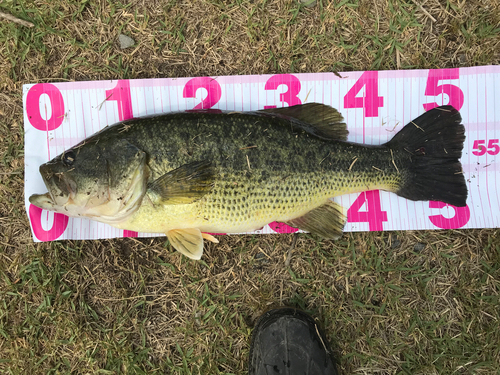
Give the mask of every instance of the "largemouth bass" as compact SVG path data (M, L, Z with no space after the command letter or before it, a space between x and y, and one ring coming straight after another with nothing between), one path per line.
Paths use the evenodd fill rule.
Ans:
M201 259L204 239L216 241L209 233L217 232L232 233L252 231L274 221L283 222L331 240L341 236L346 219L343 209L328 198L344 194L376 189L386 190L411 200L435 200L458 206L466 206L467 190L460 162L465 135L459 112L449 105L430 110L408 124L388 142L380 146L370 146L346 142L348 131L341 115L337 110L322 104L310 103L291 107L250 112L223 112L216 110L189 111L128 120L105 128L40 167L40 172L48 190L46 194L30 196L30 202L38 207L76 217L86 217L118 228L142 232L165 233L173 247L190 258Z

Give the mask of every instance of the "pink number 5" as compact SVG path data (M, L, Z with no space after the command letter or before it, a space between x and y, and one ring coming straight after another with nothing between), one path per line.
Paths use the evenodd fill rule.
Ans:
M196 98L196 91L200 88L205 88L207 91L207 97L200 103L193 108L196 109L208 109L212 107L220 100L221 96L221 88L218 82L214 78L208 77L199 77L191 79L187 82L184 88L183 93L184 98Z
M289 74L279 74L273 76L266 82L265 86L265 90L276 90L278 86L283 85L287 86L288 90L284 93L280 93L280 100L282 103L286 103L290 106L297 105L302 103L298 96L301 89L301 84L299 79L293 75ZM275 104L268 106L264 106L264 108L276 108Z
M26 102L26 110L29 121L36 129L43 131L51 131L57 129L62 123L64 119L64 114L65 108L63 98L61 93L55 85L48 83L39 83L31 87L27 93ZM44 110L45 119L41 116L40 109L40 98L42 94L48 95L50 102L51 115L48 119L48 112L46 106Z
M451 218L446 218L441 215L435 215L429 216L429 220L437 227L443 229L455 229L460 228L467 224L470 218L470 210L468 206L462 207L457 207L446 204L442 202L430 201L428 206L431 208L436 208L440 209L447 206L453 208L456 214Z
M459 68L451 68L453 69L429 70L425 93L426 96L437 96L441 94L447 94L449 98L449 104L459 111L462 107L464 102L464 95L462 91L459 87L450 84L438 85L440 80L444 80L459 79ZM439 106L439 104L435 102L423 104L425 110L427 111Z

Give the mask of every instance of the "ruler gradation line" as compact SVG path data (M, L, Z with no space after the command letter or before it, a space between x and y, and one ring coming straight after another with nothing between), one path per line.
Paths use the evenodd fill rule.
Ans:
M256 110L269 106L284 107L299 100L303 103L317 101L336 107L343 115L348 127L350 141L380 144L387 142L406 124L421 114L429 103L459 105L466 131L466 141L462 158L469 194L467 203L470 217L462 210L460 215L452 207L434 208L430 202L412 202L385 192L380 192L380 202L367 193L365 202L359 205L363 198L360 194L345 195L334 199L347 209L356 201L359 207L358 222L347 222L346 231L371 231L374 223L385 230L450 229L461 223L461 228L500 227L500 197L498 192L500 173L500 116L495 104L500 91L500 66L481 67L430 70L363 72L340 73L343 78L324 73L289 74L203 78L153 79L32 84L23 86L23 103L25 134L25 203L35 240L112 238L122 236L124 232L104 224L82 219L71 219L66 222L59 216L42 211L39 218L30 214L29 195L47 191L38 172L39 165L104 127L117 122L119 111L125 113L123 101L128 96L127 112L139 116L190 109L199 104L227 110ZM183 97L184 88L193 79L194 97ZM53 117L62 111L64 118L60 125L53 127ZM28 112L36 115L43 124L32 124ZM28 98L29 90L39 90L36 98L39 102ZM212 89L213 81L220 87L220 100ZM162 234L139 233L139 237L154 237ZM274 233L269 225L257 233ZM57 237L43 235L51 232L62 233ZM113 90L113 97L107 97L106 90ZM463 103L459 103L459 93L463 93ZM476 143L482 143L485 153ZM357 92L350 91L355 84ZM47 110L41 111L46 104ZM379 103L380 96L384 104Z

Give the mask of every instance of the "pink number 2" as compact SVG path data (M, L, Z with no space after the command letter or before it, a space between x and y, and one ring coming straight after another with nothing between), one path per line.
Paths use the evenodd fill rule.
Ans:
M293 75L289 74L279 74L275 75L268 79L265 85L265 90L275 90L281 85L286 85L288 89L285 93L280 93L280 100L282 103L286 103L291 106L302 104L301 100L297 97L301 89L301 84L299 79ZM264 108L276 108L276 105L270 105L268 106L264 106Z
M378 117L378 108L383 107L384 103L383 97L378 96L378 71L365 71L360 77L344 97L344 108L364 108L364 117ZM364 95L361 97L356 97L363 87L365 87Z
M205 99L200 103L195 106L194 109L208 109L214 106L220 99L222 94L220 86L216 79L209 77L198 77L189 80L186 84L183 91L183 98L196 98L196 93L199 88L203 88L207 90L207 95Z

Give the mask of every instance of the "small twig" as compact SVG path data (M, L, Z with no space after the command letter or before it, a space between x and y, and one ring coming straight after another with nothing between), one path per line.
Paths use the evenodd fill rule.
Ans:
M8 20L22 25L29 28L34 27L34 24L28 21L23 20L6 13L0 12L0 17Z
M413 121L411 121L412 124L423 132L426 132L424 130Z
M355 163L358 159L357 156L351 164L348 170L351 171L352 168Z
M326 353L329 354L329 351L328 351L321 335L318 329L318 327L316 323L315 326L316 332L321 341L321 342Z
M286 267L289 267L290 264L292 251L293 251L296 245L297 240L298 236L298 233L294 233L292 243L287 253L285 264Z
M243 150L248 149L255 148L258 146L256 145L252 145L254 146L243 147L238 150Z
M397 171L397 173L400 173L397 167L393 156L393 152L391 148L390 152L391 150L391 154L392 162L394 166Z
M427 15L433 22L435 22L437 21L430 13L425 10L425 8L415 0L412 0L413 2L414 3L421 9L423 13Z
M247 154L246 157L249 170L251 170L251 168L249 158Z
M306 96L306 97L303 102L304 103L306 103L310 93L312 89L310 89Z

